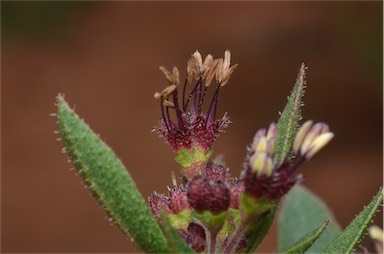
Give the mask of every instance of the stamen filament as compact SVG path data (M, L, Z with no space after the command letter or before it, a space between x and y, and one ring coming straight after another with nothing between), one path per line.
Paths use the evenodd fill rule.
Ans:
M216 87L215 93L214 94L210 105L208 111L206 121L206 127L208 126L211 120L211 114L213 109L214 113L214 117L216 116L216 111L217 99L220 87L220 82ZM214 119L216 118L212 118Z
M184 106L183 111L186 111L187 108L191 99L192 99L192 97L194 94L196 90L197 86L195 86L191 93L189 95L185 105Z
M170 131L173 126L173 124L171 120L169 109L169 107L166 107L166 113L168 120Z
M198 111L198 115L201 115L203 106L203 104L206 92L207 87L204 86L204 92L203 90L202 79L200 79L199 82L199 92L198 90L199 96Z
M164 101L160 100L160 104L162 116L164 122L168 132L170 131L170 129L166 118L165 115L164 109L163 102Z
M175 109L178 122L178 125L181 130L184 130L184 125L182 117L182 113L179 107L178 97L178 93L176 89L173 94L173 99L175 107L173 108Z
M304 156L298 155L298 156L294 161L294 162L291 167L288 168L287 172L289 176L290 176L295 173L295 172L300 165L306 160Z
M188 79L186 79L184 83L183 89L182 100L183 111L185 112L186 108L185 103L185 97L186 89L188 81Z

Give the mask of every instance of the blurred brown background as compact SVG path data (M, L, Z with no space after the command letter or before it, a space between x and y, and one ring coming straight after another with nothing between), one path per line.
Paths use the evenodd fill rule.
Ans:
M246 145L250 143L255 132L278 118L278 111L282 110L296 77L301 61L308 65L308 87L305 98L304 118L327 122L336 135L330 146L301 168L306 176L305 184L327 202L342 225L346 225L374 195L382 183L383 100L382 81L382 2L222 2L199 3L189 2L82 2L2 2L2 101L1 244L1 252L135 252L134 247L115 226L110 226L103 212L87 191L61 151L62 145L53 133L57 128L55 121L49 114L55 111L55 95L64 92L70 104L115 151L126 165L144 196L154 191L164 192L171 183L170 172L178 170L170 148L150 130L160 117L158 105L153 99L153 94L167 84L157 66L164 65L170 68L175 65L184 70L188 57L198 48L203 55L211 53L216 57L222 56L225 49L232 50L233 62L241 64L221 94L219 108L221 113L228 111L233 123L225 134L221 135L215 146L215 155L223 154L234 175L238 175L244 158ZM275 252L276 232L274 227L258 252ZM382 225L381 213L375 223Z

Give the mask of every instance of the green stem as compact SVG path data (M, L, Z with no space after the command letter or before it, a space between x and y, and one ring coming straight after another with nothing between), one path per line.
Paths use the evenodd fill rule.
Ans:
M247 228L252 219L251 216L247 215L245 215L242 219L231 238L229 240L226 246L223 251L223 253L235 253L236 249L237 246L245 232Z
M218 233L220 230L215 229L211 230L207 229L206 231L207 247L207 254L217 253L218 248L217 244L217 239Z

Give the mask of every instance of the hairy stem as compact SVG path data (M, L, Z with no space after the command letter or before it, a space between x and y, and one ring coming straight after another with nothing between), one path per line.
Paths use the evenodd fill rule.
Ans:
M235 253L236 249L237 246L240 241L242 236L245 232L250 221L251 221L251 217L249 215L245 215L236 229L234 234L231 237L228 242L223 251L223 253Z
M207 252L205 253L210 254L217 253L218 249L218 244L217 240L218 232L221 230L219 229L215 229L211 230L207 229L206 232L207 250Z

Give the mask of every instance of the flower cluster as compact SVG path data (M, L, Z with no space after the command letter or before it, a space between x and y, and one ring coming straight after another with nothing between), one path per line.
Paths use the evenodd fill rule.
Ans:
M246 192L256 198L262 198L266 197L270 200L276 200L280 198L290 190L295 184L303 179L302 174L294 174L298 167L306 160L308 160L323 147L333 138L334 134L329 131L329 127L324 123L318 123L314 124L311 120L304 123L297 133L294 140L293 149L295 156L294 161L285 160L282 164L278 164L274 158L274 150L277 138L277 128L275 123L271 123L267 132L265 129L261 129L255 134L253 142L248 152L243 180Z
M163 72L168 83L167 87L160 92L156 92L154 96L160 103L162 115L159 125L155 127L155 131L164 137L178 155L177 160L183 168L188 168L196 162L203 161L207 161L210 157L213 144L219 133L230 124L229 118L225 114L221 119L216 119L217 105L220 88L227 84L231 75L237 66L237 65L230 66L231 55L229 51L225 51L224 58L214 59L212 55L208 55L203 61L200 53L196 51L189 60L187 66L187 77L182 88L181 99L178 89L180 86L179 70L174 66L172 72L168 71L164 66L160 66L160 70ZM213 95L208 105L204 105L207 95L208 88L214 84L211 84L216 82ZM207 106L207 110L203 110L203 106Z
M243 169L240 178L232 177L229 171L221 161L211 159L213 144L218 135L231 122L225 114L222 118L216 119L217 105L220 88L226 85L237 65L230 66L231 53L225 50L224 58L215 59L209 54L203 61L200 54L197 50L187 62L187 77L182 88L181 97L179 99L180 75L176 67L170 72L164 66L160 67L168 83L167 87L160 92L155 93L155 99L160 100L161 120L155 130L170 144L176 154L175 158L181 167L182 183L169 188L167 194L154 193L149 198L149 205L156 219L160 222L164 211L175 229L195 251L211 253L215 252L232 253L246 249L248 244L246 238L247 227L268 210L297 183L303 179L303 175L295 173L299 166L304 162L310 159L334 137L326 124L307 121L298 130L291 149L292 157L284 158L282 162L278 162L275 157L277 140L279 135L277 125L271 122L269 128L257 131L251 144L248 149ZM216 83L210 102L205 103L208 88Z

